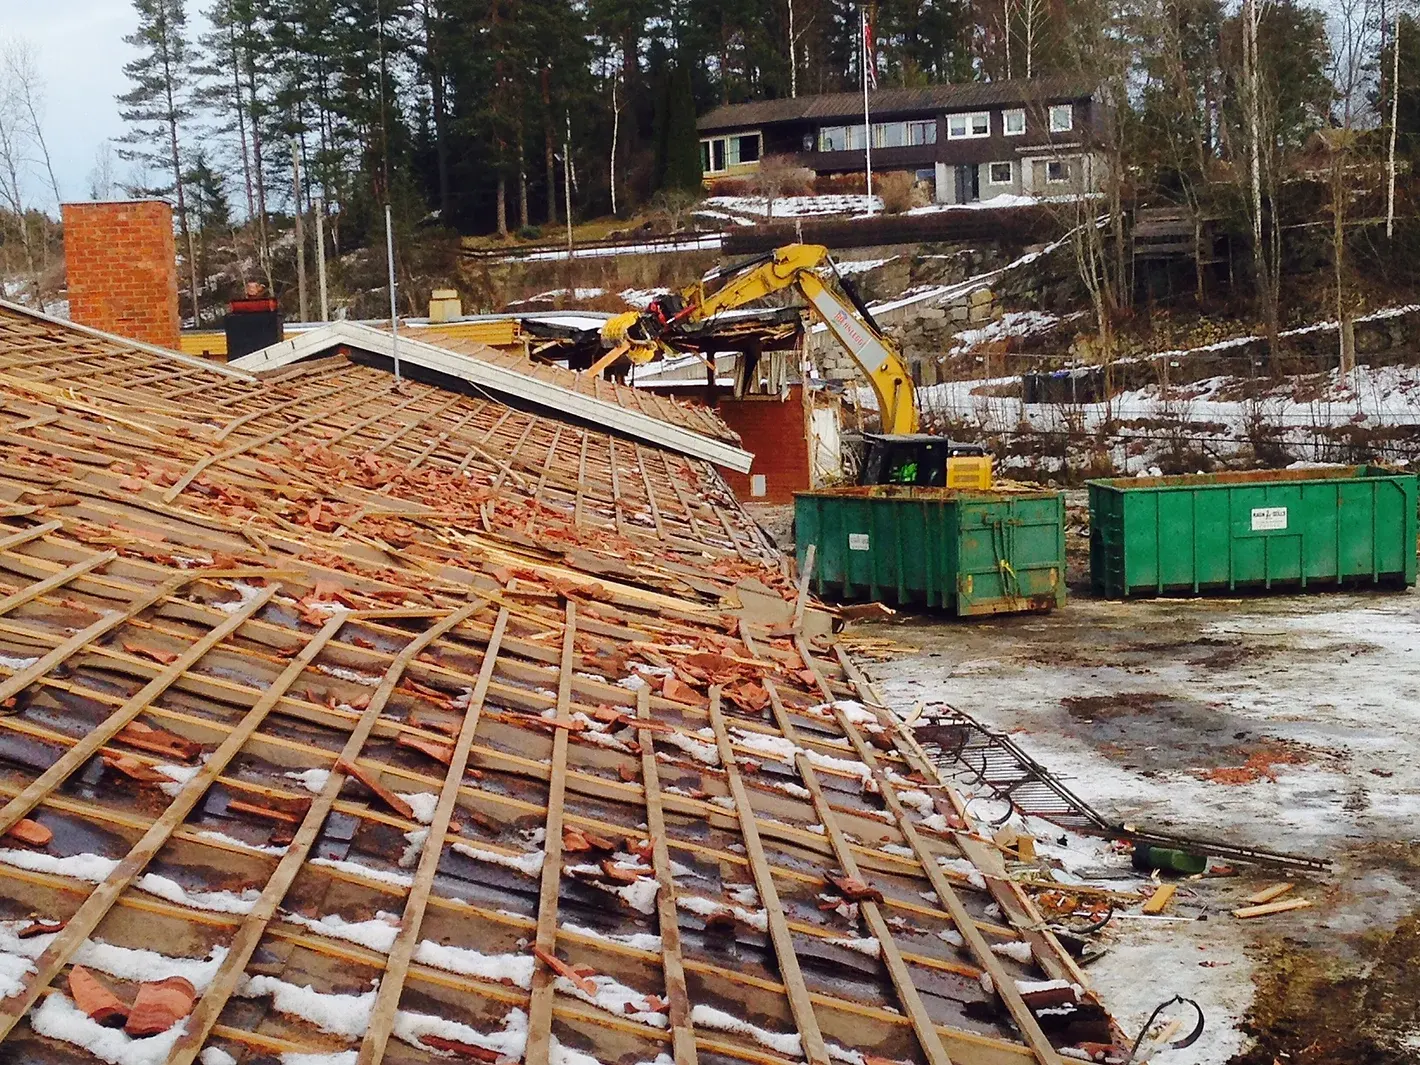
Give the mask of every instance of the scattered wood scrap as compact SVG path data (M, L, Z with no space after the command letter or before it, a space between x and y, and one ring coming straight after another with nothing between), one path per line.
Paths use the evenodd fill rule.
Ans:
M1157 915L1163 912L1172 900L1177 890L1177 884L1163 884L1156 888L1151 896L1144 904L1141 913L1148 915Z
M1243 919L1250 919L1309 907L1314 903L1309 899L1300 898L1244 907L1233 911L1235 917Z
M1289 882L1275 884L1256 892L1247 898L1246 902L1253 905L1260 905L1270 902L1291 891L1295 885Z

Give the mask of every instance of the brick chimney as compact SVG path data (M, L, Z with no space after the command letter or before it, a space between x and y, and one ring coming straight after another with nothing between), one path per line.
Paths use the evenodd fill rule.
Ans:
M78 323L140 341L177 350L180 336L178 285L172 208L160 199L71 203L62 204L67 281L71 318Z

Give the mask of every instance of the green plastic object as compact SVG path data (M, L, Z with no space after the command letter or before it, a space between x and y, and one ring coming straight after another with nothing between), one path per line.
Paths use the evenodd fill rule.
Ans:
M1159 870L1187 875L1192 875L1204 872L1209 864L1207 856L1179 849L1154 846L1136 841L1132 856L1132 865L1137 869L1145 871Z
M877 601L900 607L939 610L962 616L1049 610L1065 602L1064 493L1048 491L979 491L887 485L876 485L797 493L794 499L798 564L804 567L808 545L817 545L811 586L820 597L845 601Z
M1307 469L1100 480L1088 482L1091 529L1091 581L1094 594L1112 598L1247 591L1298 590L1345 586L1410 587L1416 580L1417 478L1372 465Z

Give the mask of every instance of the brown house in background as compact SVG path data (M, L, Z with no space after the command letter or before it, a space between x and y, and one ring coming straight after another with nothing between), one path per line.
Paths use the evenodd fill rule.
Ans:
M937 203L958 204L990 199L1005 194L1044 196L1096 190L1101 162L1094 149L1100 107L1094 85L1069 76L875 90L869 93L873 172L908 171L931 185ZM765 156L782 156L820 175L864 170L865 142L863 94L842 93L722 105L698 120L705 180L751 175Z

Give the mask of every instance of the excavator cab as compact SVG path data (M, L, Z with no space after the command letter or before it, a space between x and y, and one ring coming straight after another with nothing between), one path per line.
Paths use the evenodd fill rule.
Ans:
M943 437L926 434L864 434L865 452L859 480L860 485L896 485L922 487L987 490L991 485L991 457L982 445L957 442Z

